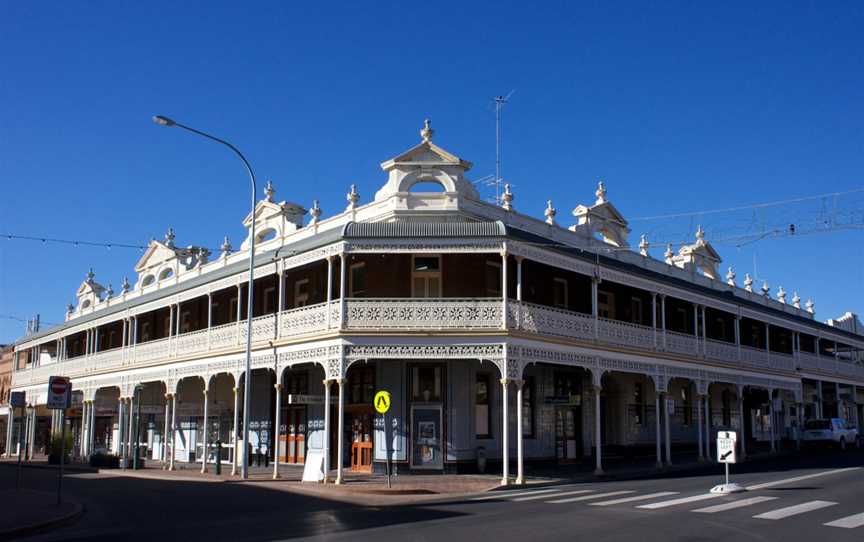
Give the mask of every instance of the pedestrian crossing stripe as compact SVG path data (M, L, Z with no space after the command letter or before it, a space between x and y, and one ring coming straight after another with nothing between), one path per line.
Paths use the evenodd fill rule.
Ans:
M650 494L633 496L599 502L590 503L591 506L607 506L651 499L670 496L678 494L678 492L672 492L668 491L666 492L659 492Z
M864 526L864 513L857 514L835 520L824 524L826 526L844 528L850 529Z
M644 509L656 509L679 505L679 504L683 504L720 497L720 494L706 493L708 494L703 494L687 497L653 503L637 506L637 508Z
M779 497L765 496L759 496L757 497L747 498L718 505L714 505L709 507L693 510L693 512L711 514L735 509L753 505L763 502L775 500Z
M771 511L753 516L753 518L760 519L775 520L784 519L788 517L832 506L837 504L836 502L816 500Z
M591 495L588 495L570 498L551 500L545 502L553 504L563 504L577 502L621 495L635 493L635 491L629 490L624 490L620 491L616 491ZM558 497L557 495L553 497Z

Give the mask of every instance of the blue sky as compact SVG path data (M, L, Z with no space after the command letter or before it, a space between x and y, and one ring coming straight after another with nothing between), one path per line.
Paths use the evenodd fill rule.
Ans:
M308 206L318 198L326 216L344 208L346 188L355 182L365 203L386 180L378 164L415 144L424 117L431 117L438 144L475 164L473 179L494 173L494 117L490 97L516 89L505 113L504 176L515 184L516 208L539 217L549 197L558 209L560 222L569 225L571 208L592 201L596 180L605 178L611 199L627 218L713 209L864 188L864 7L859 3L726 3L720 8L705 2L489 3L436 3L4 2L0 6L0 166L3 205L0 232L143 244L174 226L178 244L217 246L226 233L238 244L248 206L245 174L236 158L220 146L150 123L152 114L164 114L231 140L246 152L262 182L271 177L280 197ZM758 277L815 299L820 320L851 310L864 311L864 229L764 240L741 247L718 244L725 265L734 265L740 280L757 262ZM102 284L133 280L137 252L0 240L0 343L22 335L24 324L9 318L41 314L43 321L58 322L90 265ZM641 232L651 232L652 240L690 238L694 221L704 223L710 239L747 227L747 221L811 220L828 201L777 209L766 218L747 211L632 224L634 246ZM839 201L864 210L861 193Z

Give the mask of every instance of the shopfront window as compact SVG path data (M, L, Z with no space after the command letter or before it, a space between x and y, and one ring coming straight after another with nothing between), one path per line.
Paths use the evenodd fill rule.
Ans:
M412 381L412 400L416 402L440 402L442 398L442 370L440 366L416 366L411 368Z
M350 393L350 398L349 402L353 404L372 404L375 392L375 366L354 367L349 373L348 381Z

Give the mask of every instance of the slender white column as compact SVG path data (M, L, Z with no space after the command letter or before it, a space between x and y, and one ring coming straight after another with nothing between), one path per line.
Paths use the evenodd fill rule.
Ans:
M212 320L212 293L208 292L207 297L207 347L209 351L211 347Z
M517 417L516 421L517 427L517 473L516 484L520 485L524 484L524 466L523 443L523 395L524 379L515 381L517 396ZM521 264L519 268L521 271Z
M740 422L741 435L739 440L741 444L741 452L742 460L746 458L746 436L745 415L743 401L743 386L738 388L738 403Z
M277 309L275 325L275 337L277 338L281 336L281 316L284 309L284 273L282 267L283 264L281 260L279 263L279 270L277 276L278 283L277 292L278 299L277 300Z
M502 476L501 485L509 485L509 430L509 410L508 405L509 401L508 394L509 380L501 377L500 382L502 386Z
M651 298L652 327L653 335L653 345L654 349L657 349L658 345L657 315L657 294L652 291Z
M701 329L702 347L702 355L704 358L707 354L707 328L706 307L701 304L702 331Z
M710 461L712 457L711 444L712 441L711 436L711 414L710 407L711 409L710 392L710 384L707 389L707 393L704 397L705 423L705 458Z
M740 323L741 319L740 316L736 316L735 319L734 331L735 335L735 343L737 348L737 352L738 360L741 360L741 350Z
M171 407L171 453L169 459L169 470L173 471L175 469L174 464L176 452L176 394L172 394L171 399L172 402Z
M663 465L661 447L662 443L661 424L661 413L660 409L661 393L655 384L655 437L656 459L656 466L661 469Z
M89 401L84 400L82 405L81 433L79 447L79 454L81 457L85 457L87 453L87 435L89 428L89 407L90 409Z
M346 295L347 273L346 256L343 252L340 256L340 298L339 305L340 309L339 313L340 317L340 328L345 326L346 320L346 316L345 312L346 304L345 299Z
M697 397L697 401L698 437L698 461L704 461L703 444L703 437L702 402L702 397L701 395Z
M118 403L118 418L117 425L118 423L117 440L117 450L125 469L126 453L124 442L125 435L124 431L125 421L124 411L125 407L125 402L123 397L120 397Z
M342 484L343 480L344 442L344 397L345 379L341 378L337 380L338 386L338 396L337 445L337 473L336 484Z
M594 336L595 340L599 340L599 323L598 288L599 280L597 277L593 277L591 283L592 291L591 289L592 301L592 314L594 326Z
M95 446L96 426L96 403L95 398L90 403L88 429L88 439L87 452L88 456L93 454Z
M663 348L666 349L667 347L666 321L666 294L660 294L660 315L662 334L662 339Z
M35 447L35 431L37 414L35 405L31 414L30 431L28 442L29 449L29 453L28 457L32 460Z
M508 275L508 256L505 250L501 252L502 261L502 271L501 275L502 283L502 329L507 329L507 297Z
M240 327L242 311L242 285L237 285L237 304L236 327L236 344L240 345L241 341Z
M14 408L10 407L8 412L7 419L7 424L6 447L4 457L11 457L12 444L12 430L14 422Z
M208 450L208 441L209 425L208 421L209 413L208 407L209 403L208 398L208 388L206 383L203 392L203 416L202 461L201 472L205 474L208 470L207 466Z
M233 418L232 435L231 442L233 447L231 476L235 476L237 472L238 461L237 440L237 435L239 416L239 380L233 389L234 403Z
M134 464L135 445L134 440L135 436L133 432L134 418L134 402L132 397L127 398L128 406L128 417L127 432L128 436L127 441L127 455L129 459L129 468Z
M323 481L326 485L329 479L330 463L330 412L331 408L330 401L330 388L332 381L326 378L323 382L325 388L324 413L324 438L323 443L324 465Z
M165 405L165 417L163 429L163 441L162 445L163 449L162 460L162 465L163 469L166 468L169 455L169 445L170 423L170 408L171 394L166 392L165 397L166 400Z
M603 474L602 463L602 437L601 414L601 390L600 386L594 386L595 404L595 437L596 459L594 475L598 475Z
M663 401L664 420L665 432L665 444L666 466L672 466L671 447L670 415L669 411L668 393L664 393L662 397Z
M770 324L766 323L765 326L765 349L770 355Z
M817 415L818 418L822 418L824 415L824 407L823 398L822 381L816 381L817 387L817 399L818 397L817 410L818 414Z
M281 426L281 409L282 399L281 401L282 384L278 382L274 385L275 391L275 421L273 433L274 435L273 479L278 479L281 477L279 471L279 450Z
M331 312L330 305L332 301L332 293L333 271L333 257L327 257L327 280L326 295L327 307L326 314L327 328L330 329L332 324L331 319Z

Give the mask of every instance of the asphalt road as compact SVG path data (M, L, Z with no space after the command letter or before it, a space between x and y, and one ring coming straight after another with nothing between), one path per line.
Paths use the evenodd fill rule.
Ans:
M87 514L76 524L30 540L273 540L306 538L328 540L504 541L508 540L675 541L851 541L864 542L864 450L825 452L733 467L733 480L751 489L736 495L707 497L709 488L723 480L719 466L716 475L671 475L648 479L610 481L512 489L423 504L381 507L348 504L246 484L167 481L81 475L66 480L67 494L86 503ZM50 490L56 482L49 471L27 471L27 487ZM5 480L15 469L5 468L0 473Z

